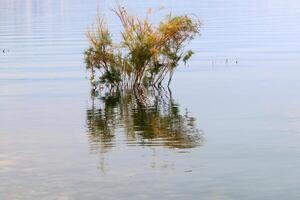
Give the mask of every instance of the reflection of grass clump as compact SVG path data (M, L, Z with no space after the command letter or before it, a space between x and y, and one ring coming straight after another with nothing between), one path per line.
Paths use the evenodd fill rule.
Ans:
M113 44L111 36L103 19L98 15L95 28L87 32L87 37L90 43L90 47L85 52L85 57L86 67L90 73L90 80L95 90L100 86L123 88L130 88L132 87L139 88L151 86L160 86L165 78L169 75L168 82L168 86L171 82L172 78L175 69L181 61L185 63L189 60L193 53L191 50L185 50L185 45L195 37L199 33L200 27L200 22L186 15L180 16L174 16L170 14L155 27L151 25L147 17L143 19L130 15L120 5L112 11L119 17L123 27L122 36L122 40L120 44Z
M87 110L87 126L91 142L104 148L110 148L115 142L115 137L118 132L122 132L125 133L126 139L129 144L136 144L148 146L154 146L156 145L171 148L178 148L182 149L187 148L193 148L201 145L204 141L203 134L196 126L195 118L191 116L188 112L181 112L178 104L174 102L170 92L169 94L160 91L156 94L157 91L147 91L147 105L141 103L141 99L132 90L123 90L105 94L99 97L101 101L100 105L93 104L92 108Z

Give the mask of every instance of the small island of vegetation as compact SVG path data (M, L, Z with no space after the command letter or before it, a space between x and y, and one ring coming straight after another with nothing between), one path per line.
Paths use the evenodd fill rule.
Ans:
M120 43L113 43L112 38L104 19L98 13L96 25L86 33L90 46L84 53L85 57L86 69L88 70L92 87L94 91L106 88L110 90L119 89L128 89L141 90L151 87L160 87L165 79L167 79L167 85L170 86L175 69L181 62L186 64L193 54L193 50L186 50L185 46L199 34L201 24L198 18L194 19L188 15L174 16L171 14L167 15L157 26L153 26L149 21L149 12L144 19L129 14L122 6L118 5L112 10L119 18L123 27L122 35L122 39Z

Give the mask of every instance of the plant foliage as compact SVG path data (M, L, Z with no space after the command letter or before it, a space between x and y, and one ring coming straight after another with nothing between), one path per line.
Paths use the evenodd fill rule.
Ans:
M142 19L130 14L122 7L119 4L113 11L119 18L123 27L122 35L122 39L120 43L114 44L110 33L103 18L98 15L96 25L86 33L90 46L84 53L85 57L86 68L90 73L90 79L94 90L104 87L113 88L143 88L151 86L157 87L161 85L164 79L168 76L168 86L170 85L174 71L181 61L186 64L193 54L193 51L185 49L185 46L199 34L201 24L199 20L195 20L187 15L177 16L170 14L165 17L158 25L154 26L150 23L147 15L145 19Z

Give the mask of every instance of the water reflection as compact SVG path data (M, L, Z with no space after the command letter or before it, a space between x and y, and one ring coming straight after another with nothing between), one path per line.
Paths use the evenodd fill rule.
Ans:
M142 94L131 90L121 92L117 91L109 92L102 96L98 96L93 102L91 108L87 110L87 126L89 139L93 149L100 149L104 152L121 143L131 146L161 146L169 148L176 148L180 149L193 148L202 144L204 140L202 132L196 126L195 118L191 116L187 110L182 112L179 106L172 97L171 91L161 90L154 90L148 91Z

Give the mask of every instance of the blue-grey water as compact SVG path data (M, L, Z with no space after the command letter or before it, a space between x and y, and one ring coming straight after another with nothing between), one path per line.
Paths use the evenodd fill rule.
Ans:
M115 1L93 0L86 1L78 0L0 0L0 195L0 200L55 199L59 200L104 199L181 199L220 199L224 200L239 199L255 200L294 199L300 198L300 14L300 3L296 0L197 0L181 1L177 0L121 1L128 10L142 16L149 7L159 10L150 17L154 24L165 14L171 12L177 14L195 14L203 21L201 36L189 45L196 53L188 66L178 68L172 84L172 95L166 91L160 102L162 109L139 109L129 95L123 94L92 101L90 97L90 87L83 61L83 51L88 46L84 33L94 22L98 9L105 17L115 40L119 40L120 24L110 11ZM198 137L191 137L190 132Z

